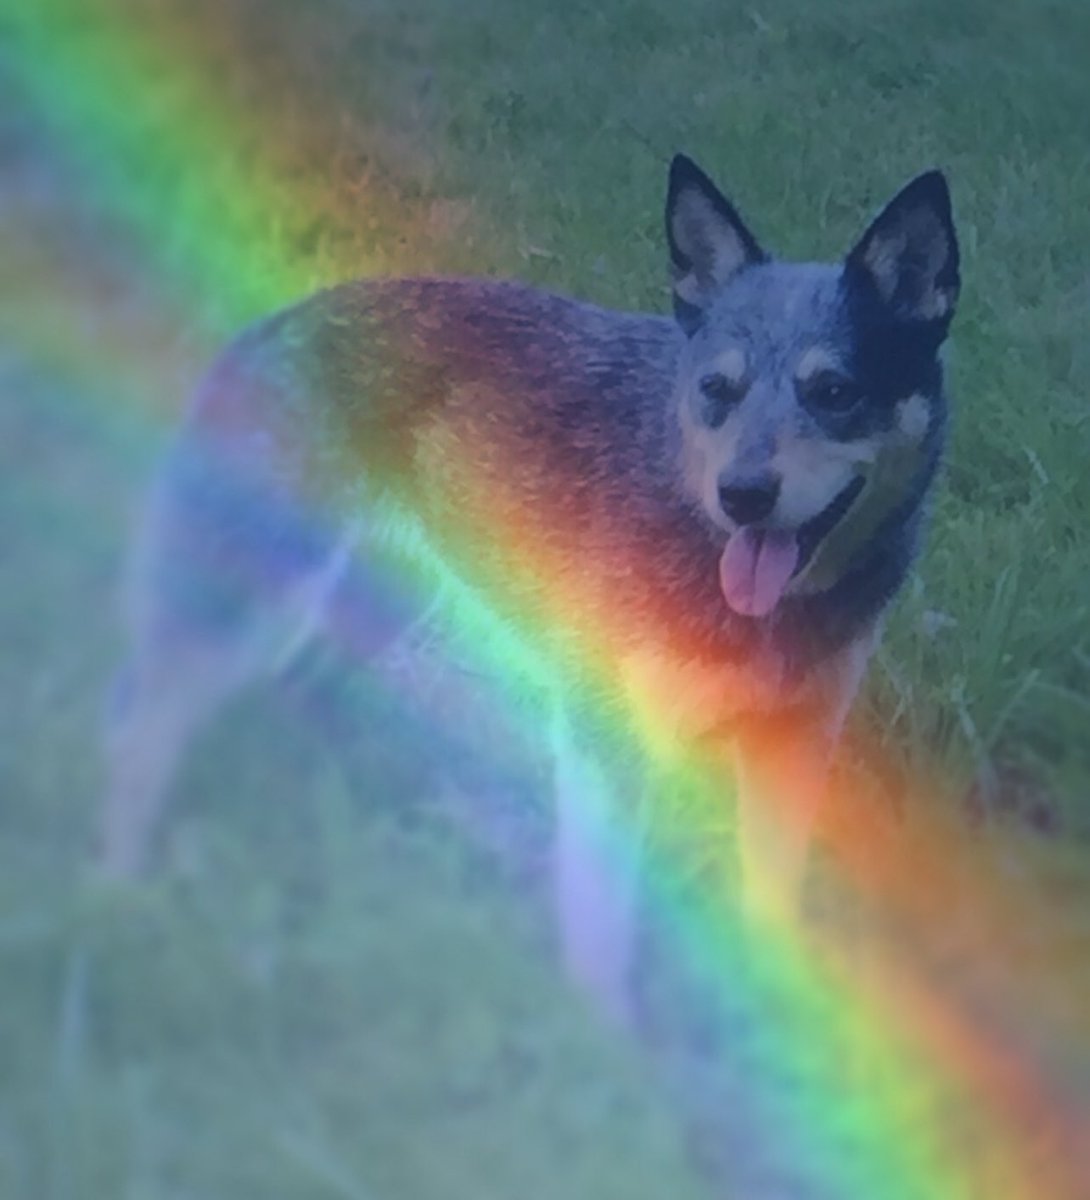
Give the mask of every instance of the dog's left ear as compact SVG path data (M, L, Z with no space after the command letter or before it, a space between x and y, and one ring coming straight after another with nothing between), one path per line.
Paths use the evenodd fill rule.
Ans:
M946 179L940 171L931 171L919 176L904 187L876 218L847 258L846 274L867 281L895 318L909 321L950 323L959 291L959 254Z
M765 261L767 257L730 203L705 173L688 157L678 154L671 163L665 215L666 234L670 252L675 314L684 331L691 335L702 322L704 311L717 290L745 266Z

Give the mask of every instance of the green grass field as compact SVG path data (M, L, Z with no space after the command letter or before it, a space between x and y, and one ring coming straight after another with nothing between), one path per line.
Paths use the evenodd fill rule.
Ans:
M103 892L84 873L102 771L97 744L105 687L122 643L112 604L130 514L187 388L218 338L244 318L322 282L380 271L508 274L618 307L667 308L661 213L667 161L676 149L691 153L721 180L761 238L786 256L829 258L847 249L871 212L917 171L940 164L952 179L966 280L949 365L956 420L927 552L891 623L858 719L902 771L943 781L933 804L959 805L969 792L1039 863L1041 810L1054 813L1068 911L1088 897L1069 869L1086 851L1090 781L1090 407L1090 159L1085 155L1090 9L1077 0L767 0L743 7L716 0L559 0L537 7L490 1L121 0L95 4L66 42L94 70L122 29L160 50L147 92L105 97L132 116L125 137L51 121L49 77L15 4L0 16L0 1200L352 1197L379 1200L730 1195L730 1181L709 1183L692 1162L690 1121L644 1059L589 1014L552 968L540 881L542 765L519 749L490 770L519 801L515 833L456 832L446 760L464 789L482 774L462 740L419 761L420 728L362 673L321 649L304 664L314 698L251 694L204 737L178 783L162 875L132 892ZM356 714L361 734L332 756L320 727ZM199 259L203 245L233 270L235 287L215 292ZM182 128L194 129L199 158L157 153ZM274 175L256 207L238 184ZM1085 947L1084 919L1064 928ZM215 111L246 114L218 128Z

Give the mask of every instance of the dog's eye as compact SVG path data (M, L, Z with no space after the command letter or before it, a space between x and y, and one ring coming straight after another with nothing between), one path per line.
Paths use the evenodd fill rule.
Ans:
M722 425L730 411L742 398L745 390L742 384L733 382L722 374L714 373L700 378L699 385L700 398L699 409L700 419L710 428L714 429Z
M833 414L842 415L852 410L859 402L862 394L858 386L852 381L841 376L827 375L808 382L804 390L804 399L808 407Z

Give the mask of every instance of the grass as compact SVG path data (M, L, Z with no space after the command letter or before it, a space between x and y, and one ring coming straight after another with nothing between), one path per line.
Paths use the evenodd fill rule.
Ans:
M1090 294L1090 167L1084 154L1089 14L1077 1L765 0L759 5L562 0L536 9L492 0L290 4L278 1L100 3L110 22L82 19L67 68L115 53L120 30L153 63L139 99L106 90L97 122L59 129L50 106L65 84L40 72L49 42L9 41L0 187L0 316L17 337L0 354L0 511L3 515L0 688L0 1197L371 1196L699 1195L676 1113L633 1058L589 1017L548 968L538 885L513 879L478 837L451 838L440 773L403 752L421 732L345 663L310 662L332 714L360 711L358 744L331 761L318 722L267 695L243 700L206 739L179 784L168 871L137 893L104 896L80 875L101 776L96 747L101 695L120 644L110 604L129 512L188 384L217 339L247 317L325 281L374 272L451 271L513 275L618 307L665 309L661 206L667 157L682 148L718 176L766 243L788 256L833 257L849 245L870 212L917 171L936 163L950 172L963 248L965 288L949 367L957 421L927 553L895 614L860 715L902 769L942 779L944 803L974 788L989 806L1045 803L1059 811L1065 851L1082 845L1089 776L1090 621L1085 314ZM511 767L533 810L535 764ZM189 131L199 159L168 153L180 130Z

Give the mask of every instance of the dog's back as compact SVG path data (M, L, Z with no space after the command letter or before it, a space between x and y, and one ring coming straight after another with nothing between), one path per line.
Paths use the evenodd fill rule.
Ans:
M663 464L666 424L661 398L671 385L679 334L667 319L607 311L515 284L472 280L408 279L361 282L332 289L251 328L226 350L202 384L160 469L142 519L126 591L126 617L133 649L118 686L112 722L112 782L103 843L109 869L128 874L141 865L160 798L183 744L220 703L244 683L283 664L319 625L352 564L354 610L346 627L353 652L363 657L382 651L427 608L428 596L405 584L412 568L391 570L384 534L390 511L399 509L422 520L450 558L523 620L561 619L556 604L579 593L585 607L598 598L597 626L604 632L616 595L604 577L628 572L641 510L654 515L669 487L668 471L650 476L647 464ZM628 575L624 592L630 602L639 585Z
M318 568L347 526L366 539L370 510L389 501L415 514L475 580L520 606L530 603L548 576L557 594L578 592L609 610L582 618L616 625L621 614L649 609L652 594L682 586L691 614L702 591L720 616L713 573L696 589L684 560L716 552L708 529L678 492L676 442L663 400L672 390L681 335L668 319L605 310L518 285L467 280L422 279L369 282L335 288L254 328L228 350L205 382L160 476L146 543L153 548L139 587L161 607L181 606L181 616L217 635L245 623L250 601L264 605Z

